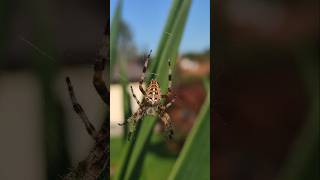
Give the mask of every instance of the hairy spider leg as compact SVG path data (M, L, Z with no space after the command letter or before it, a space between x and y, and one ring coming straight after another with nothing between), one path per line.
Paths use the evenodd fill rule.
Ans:
M66 81L68 88L70 98L73 105L73 108L74 110L79 116L83 122L89 135L94 139L96 140L97 134L97 133L94 127L89 120L84 110L80 104L79 104L74 92L73 87L71 83L71 81L69 77L66 77Z
M128 136L128 140L129 140L133 137L134 133L136 130L137 121L141 119L143 116L145 112L145 108L141 107L128 119L128 120L123 123L118 123L118 125L122 126L128 124L129 133Z
M172 75L171 62L169 58L168 63L169 68L168 73L168 93L169 95L172 91L171 87L172 89Z
M109 146L106 142L109 137L108 129L109 131L109 121L105 120L99 132L96 132L95 128L90 122L85 112L77 100L70 80L67 76L66 80L68 87L69 93L74 109L83 121L88 132L95 140L95 144L89 155L87 156L85 160L81 161L76 168L72 169L67 175L63 177L64 180L79 179L86 179L95 180L101 176L102 172L108 172L106 168L110 167L109 156ZM104 83L103 78L103 72L105 68L106 62L109 55L103 55L103 52L108 53L109 43L107 30L109 29L109 20L105 30L103 46L100 50L95 62L94 71L93 83L98 93L104 102L109 106L109 91Z
M132 94L134 98L139 106L140 108L142 104L140 102L137 98L133 90L132 86L130 86ZM125 123L118 123L118 125L122 126L127 124L129 122L127 121L123 122Z
M132 86L130 86L132 94L135 100L140 107L141 105L141 104L139 100L137 98L133 90Z
M174 96L172 100L171 98L171 101L166 104L165 107L167 110L176 100L176 96Z
M94 67L93 84L95 88L99 95L106 105L109 105L110 103L110 96L109 91L103 79L104 69L105 71L106 62L108 61L109 55L108 46L109 48L109 40L108 36L109 22L108 22L105 28L103 42L102 46L99 51L95 61Z
M174 129L172 121L170 118L169 114L163 111L160 111L158 114L160 119L161 119L165 126L165 132L167 136L167 138L172 139L173 134L174 130L172 129Z
M141 78L139 82L139 88L141 92L145 97L146 93L142 86L143 83L145 78L145 74L147 69L148 64L152 50L151 49L145 61L145 63L143 69L143 74L142 72Z
M168 63L169 68L168 71L168 90L167 94L165 94L161 95L161 97L167 100L169 96L172 92L172 72L171 65L171 61L169 58Z

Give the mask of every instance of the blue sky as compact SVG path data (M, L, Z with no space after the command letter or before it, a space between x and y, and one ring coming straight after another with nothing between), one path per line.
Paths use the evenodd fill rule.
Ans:
M146 51L150 49L156 49L162 33L170 8L172 0L124 0L122 16L128 25L133 35L133 39L140 52ZM200 52L210 48L210 0L193 0L187 21L185 30L180 47L181 53L188 52ZM118 0L110 0L110 7L111 19L112 19Z

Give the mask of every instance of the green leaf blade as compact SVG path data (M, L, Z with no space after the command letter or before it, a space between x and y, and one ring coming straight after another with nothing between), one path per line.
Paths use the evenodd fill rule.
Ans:
M172 171L169 177L169 180L175 180L194 179L205 180L210 179L210 91L207 90L207 96L198 116L195 124L189 136L188 137L176 163L174 166ZM205 84L209 84L209 80L205 80Z

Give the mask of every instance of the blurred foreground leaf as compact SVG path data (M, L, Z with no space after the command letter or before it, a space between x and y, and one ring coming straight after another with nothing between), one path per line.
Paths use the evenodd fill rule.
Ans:
M46 171L46 180L54 180L59 176L66 174L70 165L70 158L68 153L66 135L66 122L65 115L61 101L55 89L55 83L60 69L60 65L58 61L58 55L56 51L55 42L52 31L50 28L50 22L51 22L49 10L50 6L49 0L41 1L34 0L32 1L24 2L22 6L28 7L28 12L32 18L30 25L32 27L30 42L37 42L36 45L47 52L47 54L52 54L56 59L49 59L33 49L29 49L33 72L39 83L41 92L41 108L42 124L43 128L42 133L43 148L45 156L44 166Z
M210 179L210 97L209 80L204 80L207 91L207 96L198 116L194 126L191 132L186 141L177 161L176 162L171 173L169 177L170 180L182 180L189 179L206 180Z
M314 51L306 50L307 54L302 54L300 59L297 60L297 67L300 69L301 75L304 81L307 93L309 100L309 111L304 125L301 129L300 133L290 149L289 154L282 170L277 180L307 180L320 179L320 173L319 169L320 167L319 154L320 150L319 129L320 122L319 113L319 101L320 97L319 92L320 92L319 77L319 62L317 59L318 54L315 55Z
M130 96L127 89L129 83L125 69L125 63L123 59L124 57L120 55L119 57L118 52L118 44L119 38L121 31L121 23L122 19L121 16L122 12L123 2L122 0L119 0L112 20L110 36L111 37L110 48L110 56L111 54L110 63L110 77L114 76L113 75L113 71L116 63L118 63L120 70L120 80L123 96L124 114L124 118L127 119L132 113L130 105L131 105ZM117 169L120 173L117 174L119 178L123 177L126 170L129 159L129 155L132 151L133 145L132 143L126 143L122 148L123 153L121 154L125 154L125 155L121 157L120 164L119 168ZM123 126L124 135L123 140L126 140L127 133L127 129L126 126ZM113 147L112 145L110 149L111 153L112 153L117 150ZM111 156L111 160L113 160L113 156Z

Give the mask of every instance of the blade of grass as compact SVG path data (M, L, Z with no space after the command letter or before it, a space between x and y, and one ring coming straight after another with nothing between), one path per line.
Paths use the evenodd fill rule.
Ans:
M210 97L209 80L207 79L203 81L207 91L207 96L198 116L194 126L189 136L188 137L175 165L174 166L169 177L169 180L175 180L194 179L205 180L210 179ZM197 168L194 166L197 165Z
M120 56L118 54L118 42L121 30L121 24L122 18L121 18L123 2L122 0L119 0L117 7L115 11L115 14L113 18L111 29L111 39L110 50L111 58L110 67L111 69L110 74L112 77L113 73L114 66L118 61L118 63L120 70L120 82L122 89L123 96L124 112L124 118L127 119L132 114L131 107L131 101L130 96L127 89L129 83L125 69L126 61L123 60L126 59L124 55ZM127 134L127 129L125 125L123 128L125 133L124 134L124 140Z
M55 81L60 70L58 61L49 60L41 54L39 54L32 49L30 51L30 56L32 60L32 69L35 76L39 82L41 93L41 100L43 132L42 133L44 153L45 153L45 162L44 166L46 171L46 180L54 180L59 176L67 173L70 166L70 158L67 147L66 134L67 129L65 125L66 119L60 99L55 91ZM33 27L31 34L32 38L29 40L37 42L37 46L43 48L47 52L57 57L56 49L53 37L50 31L50 26L49 22L51 22L49 11L49 1L38 1L34 0L26 2L23 6L27 7L32 18L29 24Z
M110 57L111 55L110 64L110 76L112 77L113 73L113 69L117 61L119 63L120 71L120 82L122 89L123 94L124 114L124 118L127 119L131 114L132 113L131 108L131 104L130 95L129 95L127 90L128 84L128 79L124 69L125 65L125 62L117 55L118 41L119 40L120 24L122 11L123 1L119 0L113 17L110 36L111 36L110 49ZM115 179L120 179L125 176L124 175L125 170L126 171L129 159L129 155L131 154L133 148L134 140L132 143L128 143L123 146L123 151L125 155L121 158L119 167L118 172L121 172L115 175ZM123 129L125 133L124 134L123 139L125 140L127 136L127 129L124 125ZM112 146L109 151L113 151Z
M171 12L169 18L168 16L168 21L173 21L173 23L170 23L171 28L171 36L167 40L167 41L162 48L162 52L157 56L160 58L155 60L159 61L155 67L157 69L155 73L160 74L157 79L161 86L161 91L166 92L168 80L168 75L167 77L168 69L168 59L170 58L173 65L175 64L176 60L176 56L178 49L183 33L185 24L191 4L191 0L175 0L172 5L180 5L178 9L171 8L171 11L177 11L175 12ZM140 173L139 171L141 167L143 160L146 146L149 141L155 124L157 119L154 117L146 117L141 120L141 127L139 131L137 131L137 138L135 143L133 149L132 153L125 155L130 157L128 164L128 168L125 174L124 179L138 178ZM166 30L162 33L167 34ZM162 39L166 37L163 34ZM123 173L122 171L118 173ZM174 69L174 67L171 68Z
M169 17L164 28L162 35L159 42L157 51L155 55L155 59L160 59L160 55L163 54L164 47L166 47L170 38L171 38L171 32L173 31L174 23L176 22L175 19L180 8L181 8L181 4L183 1L179 0L181 1L175 0L177 1L173 1L172 4L168 17ZM149 72L153 72L155 71L159 61L153 61L155 62L150 62L149 71Z
M125 68L125 64L126 64L124 60L123 59L119 59L120 71L120 81L122 89L123 95L123 100L124 110L123 115L124 113L124 118L125 120L129 118L130 117L132 113L131 106L131 101L130 96L128 92L128 85L129 83L126 72L124 68ZM123 126L124 131L123 140L126 140L126 138L128 134L128 130L127 126Z
M125 65L125 63L123 60L123 56L119 56L118 53L118 42L120 34L121 22L121 18L123 2L122 0L119 0L113 18L111 27L110 52L111 59L110 60L110 76L112 77L115 64L118 62L118 63L120 70L120 82L122 90L123 95L124 113L124 117L126 120L131 113L130 102L130 97L127 90L128 83L128 79L124 69ZM124 126L124 131L126 132L126 128Z
M171 13L169 14L174 16L173 17L169 16L168 20L171 21L171 17L175 20L172 24L171 22L172 27L167 29L170 29L170 32L165 29L162 36L163 40L163 45L161 42L159 46L163 46L161 50L155 58L157 61L153 62L153 65L151 60L151 66L154 65L150 69L157 72L168 72L168 69L167 62L170 58L174 66L178 50L184 30L185 25L188 15L189 10L191 5L192 0L187 0L179 3L174 2L173 6L174 5L178 4L179 8L173 8L170 10L175 11L179 11L175 13ZM158 82L166 80L167 76L163 75L164 76L158 76L157 78ZM166 89L168 84L166 83L162 83L162 90ZM168 38L167 36L168 32L170 34Z
M127 87L128 87L128 79L124 69L124 64L123 60L120 60L120 78L121 76L120 80L123 94L124 116L124 118L125 120L129 118L130 117L132 113L131 106L131 102L130 95L129 95ZM123 138L124 143L127 139L128 134L128 130L127 126L123 126L123 132L124 130ZM125 145L125 152L129 152L126 154L131 154L133 146L133 144L128 144L130 145ZM129 156L124 156L123 160L124 162L128 162L129 160ZM124 173L127 168L127 163L123 163L126 165L124 166L119 167L124 170L123 171ZM121 174L122 178L124 175L125 174Z

